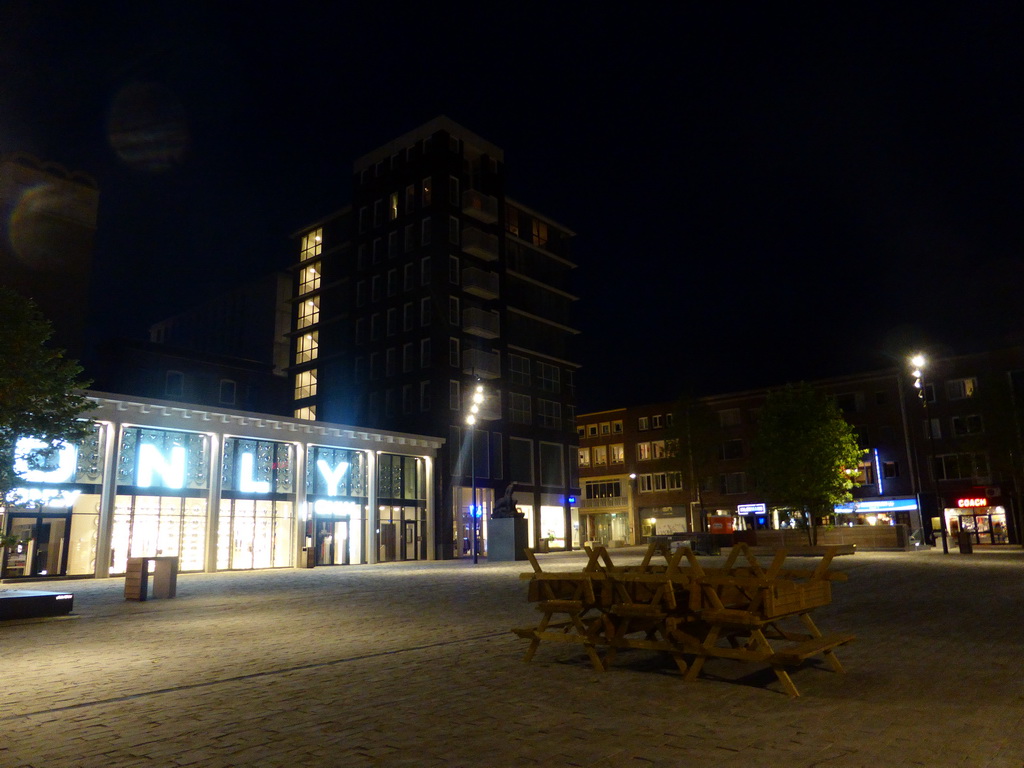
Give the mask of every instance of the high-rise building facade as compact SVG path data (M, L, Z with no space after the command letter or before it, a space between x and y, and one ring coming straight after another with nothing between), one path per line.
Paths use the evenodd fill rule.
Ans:
M487 520L494 503L514 482L514 500L529 521L531 545L546 539L550 548L569 547L578 542L575 410L572 309L570 243L572 231L506 196L503 150L442 116L354 161L351 206L297 232L298 258L295 266L292 362L295 417L414 431L446 438L448 447L436 473L438 508L436 556L444 558L486 551ZM469 427L466 420L478 387L484 395L477 423Z

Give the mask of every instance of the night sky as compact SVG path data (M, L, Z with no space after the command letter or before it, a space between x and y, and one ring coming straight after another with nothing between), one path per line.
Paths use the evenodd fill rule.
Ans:
M0 153L22 151L96 175L102 190L94 288L100 328L139 338L151 322L294 259L290 233L347 202L352 159L442 113L505 149L510 195L575 230L577 277L581 411L748 388L889 366L917 346L952 353L1024 339L1018 296L1024 283L1022 228L1024 205L1024 51L1019 4L918 3L894 12L892 3L661 3L608 13L592 3L359 5L291 2L269 11L239 4L12 2L0 3Z

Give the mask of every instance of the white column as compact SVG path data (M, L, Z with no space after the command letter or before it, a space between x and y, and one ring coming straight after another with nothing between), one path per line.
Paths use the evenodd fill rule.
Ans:
M436 496L434 486L434 462L432 458L424 455L424 480L426 491L425 504L425 521L426 529L423 533L426 541L427 559L432 560L436 559L435 545L436 541Z
M377 453L372 451L366 451L367 463L367 528L365 538L368 564L376 564L379 560L379 520L377 474Z
M103 455L103 470L99 511L96 557L94 574L96 578L107 578L110 574L111 543L113 522L113 515L116 493L119 448L121 432L119 424L113 422L100 424L104 432Z
M209 455L207 506L205 572L217 572L218 536L223 470L222 466L223 446L224 436L214 433L205 434L209 440Z

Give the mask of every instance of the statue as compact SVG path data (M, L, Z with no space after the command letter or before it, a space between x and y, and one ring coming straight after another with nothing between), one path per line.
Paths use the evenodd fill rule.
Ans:
M495 503L491 516L494 519L524 517L523 513L516 507L513 495L515 484L514 482L507 486L504 496Z

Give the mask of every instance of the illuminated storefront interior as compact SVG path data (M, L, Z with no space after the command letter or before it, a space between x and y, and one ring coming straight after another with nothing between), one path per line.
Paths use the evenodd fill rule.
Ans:
M3 578L124 575L129 557L177 556L180 572L295 567L306 549L314 547L316 566L425 559L434 556L431 467L442 440L398 433L374 433L283 418L211 412L158 401L125 401L96 394L92 433L76 444L65 444L43 456L29 453L40 446L32 440L20 442L23 459L14 465L25 486L18 489L20 506L3 515L0 529L17 537L17 545L5 549L2 566Z

